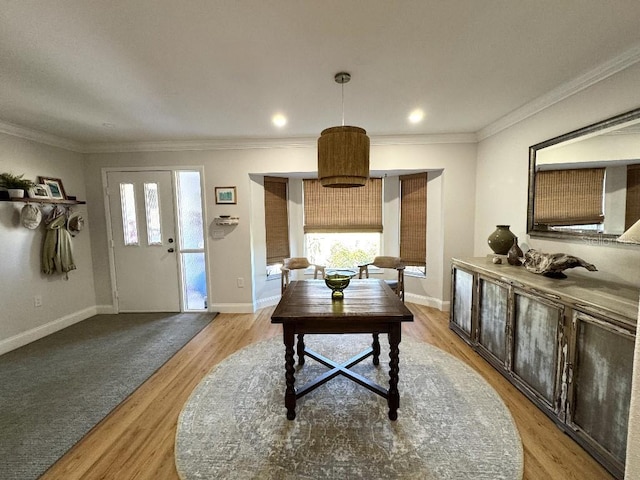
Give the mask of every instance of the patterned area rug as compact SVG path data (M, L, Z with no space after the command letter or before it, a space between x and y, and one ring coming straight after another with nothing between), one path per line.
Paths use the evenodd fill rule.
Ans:
M389 420L386 400L340 375L297 401L296 420L288 422L284 405L284 345L279 337L247 347L235 353L212 370L195 389L180 415L176 440L176 464L180 477L185 480L204 479L314 479L422 479L521 479L523 470L522 444L510 413L497 394L476 372L452 356L428 344L405 338L400 345L400 407L396 423ZM371 344L371 335L306 335L307 347L334 360L347 360ZM388 344L381 334L381 365L374 368L370 357L352 369L388 388ZM296 369L296 386L301 386L328 369L308 357L304 366Z

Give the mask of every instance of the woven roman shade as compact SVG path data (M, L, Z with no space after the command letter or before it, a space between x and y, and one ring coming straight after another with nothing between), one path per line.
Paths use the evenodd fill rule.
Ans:
M426 266L427 190L427 173L400 176L400 256L404 265L421 266Z
M382 178L368 178L363 187L355 188L328 188L321 186L320 181L316 179L305 179L303 183L304 187L304 233L360 232L382 232Z
M627 180L626 199L625 222L625 230L628 230L636 221L640 220L640 164L627 165Z
M535 181L535 193L534 220L535 224L558 225L575 225L598 224L604 220L603 207L603 185L605 168L591 168L589 169L577 169L537 171Z
M287 194L288 179L276 177L264 177L264 186L265 221L266 239L266 259L267 265L271 265L280 263L286 258L290 257Z

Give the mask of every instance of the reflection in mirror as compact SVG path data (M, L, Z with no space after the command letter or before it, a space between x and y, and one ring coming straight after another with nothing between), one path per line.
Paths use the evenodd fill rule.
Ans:
M620 235L640 218L640 108L549 140L530 147L529 196L527 232L533 236L599 238L614 238Z

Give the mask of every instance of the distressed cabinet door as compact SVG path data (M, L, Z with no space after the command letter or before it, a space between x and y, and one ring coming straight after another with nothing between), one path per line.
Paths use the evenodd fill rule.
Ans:
M479 353L493 363L503 368L507 361L508 323L509 286L500 282L493 281L479 275L478 282L478 316L477 321L478 325L477 340Z
M515 290L514 301L513 347L512 360L512 371L517 381L531 399L542 407L557 414L558 410L556 403L556 392L559 391L561 336L564 314L564 306L543 300L535 296L529 295L521 291Z
M574 312L575 351L573 362L573 371L567 423L585 435L580 435L584 440L599 450L610 468L621 473L624 471L631 392L635 337L633 332L602 321L590 315L578 311Z
M473 293L474 279L473 274L461 269L454 267L452 270L452 293L453 303L450 314L450 327L456 331L465 340L470 343L473 341L472 334L472 319Z

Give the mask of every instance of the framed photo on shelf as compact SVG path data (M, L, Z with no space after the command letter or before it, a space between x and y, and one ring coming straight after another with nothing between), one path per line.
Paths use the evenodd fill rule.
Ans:
M41 183L34 186L29 189L28 194L29 198L42 199L47 199L51 198L50 192L48 186L45 184Z
M215 187L216 204L236 204L236 186L232 187Z
M61 179L48 177L44 177L40 176L38 180L40 184L44 184L49 189L50 197L48 198L63 200L67 198Z

